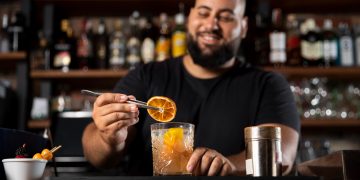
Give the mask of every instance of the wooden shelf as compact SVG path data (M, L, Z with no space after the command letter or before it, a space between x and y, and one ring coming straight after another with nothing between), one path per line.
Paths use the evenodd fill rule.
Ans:
M35 70L30 73L31 78L36 79L70 79L74 78L83 79L89 78L87 79L94 78L120 78L125 76L128 72L128 70L86 70L88 71L80 70L71 70L68 72L63 72L59 70Z
M316 128L314 127L321 128L359 128L360 126L360 119L333 119L329 120L321 119L303 119L301 122L301 126L304 128Z
M189 11L192 4L194 4L194 0L182 0L178 1L160 0L35 0L35 6L42 10L41 6L44 6L48 4L53 4L55 8L59 10L58 13L67 16L128 16L135 10L139 11L142 15L148 15L146 14L157 16L162 12L168 13L172 15L179 11L179 4L180 2L184 3L186 11Z
M277 1L272 1L273 6L276 7L282 8L286 13L304 13L321 14L326 13L330 14L339 13L345 14L352 13L358 13L360 10L360 1L356 0L340 0L342 1L336 0L290 0L279 0Z
M49 128L51 125L51 121L48 119L44 120L29 120L27 126L30 129L38 129Z
M273 67L264 67L264 70L269 71L273 71L278 72L288 77L326 77L338 79L360 79L360 67L281 67L277 68Z
M10 52L8 53L0 53L0 61L18 61L25 60L26 58L26 52Z

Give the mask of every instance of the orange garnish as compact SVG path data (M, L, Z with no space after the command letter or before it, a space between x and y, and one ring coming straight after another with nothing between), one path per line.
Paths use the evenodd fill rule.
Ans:
M176 112L176 105L174 101L166 97L160 96L154 96L148 100L147 105L156 107L161 108L160 112L159 110L147 109L148 112L151 117L157 121L162 122L168 122L175 118Z

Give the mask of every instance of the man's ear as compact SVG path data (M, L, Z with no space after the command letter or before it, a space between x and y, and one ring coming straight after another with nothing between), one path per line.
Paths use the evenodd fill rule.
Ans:
M246 16L244 16L241 21L240 24L241 22L241 32L240 37L243 39L246 37L248 29L248 17Z

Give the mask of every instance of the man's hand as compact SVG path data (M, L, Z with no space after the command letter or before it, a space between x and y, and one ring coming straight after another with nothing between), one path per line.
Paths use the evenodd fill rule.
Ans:
M138 108L136 105L125 103L129 99L135 99L135 97L122 94L104 93L95 100L93 111L93 119L96 126L100 133L101 138L104 142L113 147L115 146L119 150L123 149L128 133L128 127L137 123L139 119L138 117L139 113Z
M218 175L223 176L234 175L236 170L236 168L234 164L229 160L221 154L214 150L206 148L199 148L195 149L191 156L187 165L187 170L193 174L197 176L216 176Z

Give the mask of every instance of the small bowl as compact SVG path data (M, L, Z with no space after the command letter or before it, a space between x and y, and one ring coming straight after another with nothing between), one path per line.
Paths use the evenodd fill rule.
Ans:
M42 178L44 171L46 166L47 160L38 159L26 158L7 158L9 159L4 159L2 160L4 167L7 180L38 180Z

